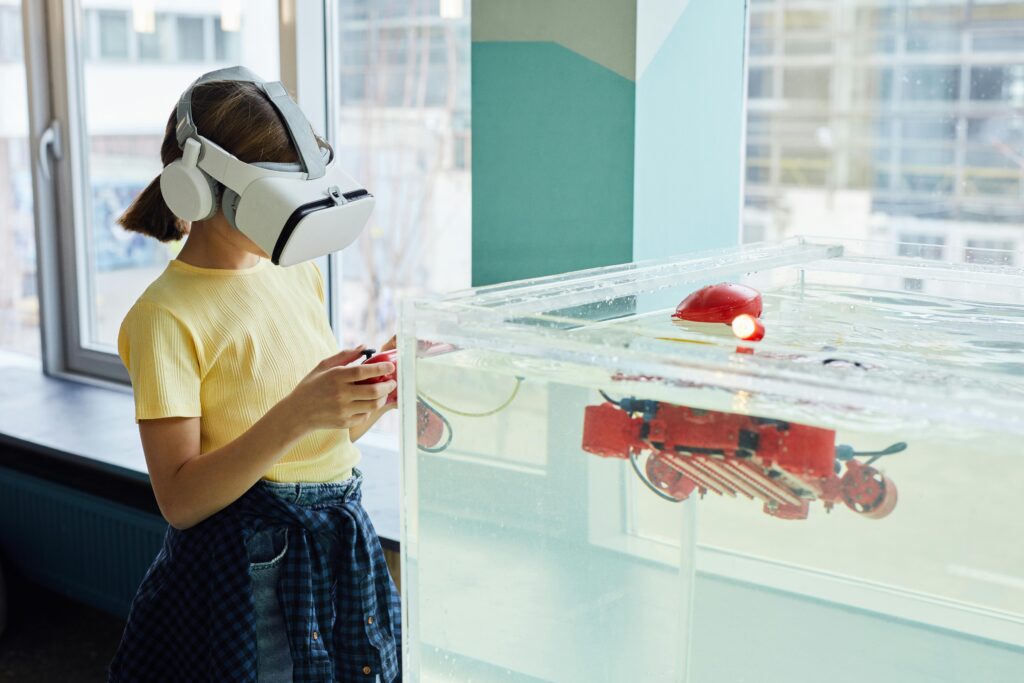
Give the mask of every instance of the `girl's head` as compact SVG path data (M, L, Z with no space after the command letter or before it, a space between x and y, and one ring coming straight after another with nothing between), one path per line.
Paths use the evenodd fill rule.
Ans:
M241 81L209 81L195 86L192 95L192 115L201 134L245 162L298 162L299 158L285 126L268 98L252 83ZM141 193L118 220L125 229L149 235L163 242L180 240L188 231L187 224L172 213L162 198L159 175ZM175 133L177 122L176 111L172 111L166 127L161 149L161 162L165 166L182 157ZM325 148L328 144L317 137L319 144ZM259 248L252 244L253 251L260 252Z

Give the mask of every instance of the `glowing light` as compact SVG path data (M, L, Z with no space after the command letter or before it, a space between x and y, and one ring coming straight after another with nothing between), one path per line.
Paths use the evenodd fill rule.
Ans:
M221 0L221 29L226 32L236 32L241 30L242 0Z
M734 319L732 323L732 329L734 334L739 338L748 341L757 341L763 338L765 333L765 328L762 322L758 319L748 314L743 314Z
M463 0L440 0L439 11L440 17L446 19L461 19L464 15Z
M155 0L133 0L132 5L132 16L133 30L137 33L155 33Z

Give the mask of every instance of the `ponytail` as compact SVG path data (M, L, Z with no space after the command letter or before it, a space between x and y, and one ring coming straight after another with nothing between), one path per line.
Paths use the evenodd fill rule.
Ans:
M185 223L171 212L165 202L160 189L160 180L159 175L139 194L123 214L118 218L117 223L127 230L151 236L162 242L179 241L186 235Z
M185 222L173 214L164 200L160 187L160 178L158 175L135 199L122 215L118 218L117 223L127 230L151 236L162 242L179 241L187 234ZM175 134L176 112L172 111L166 126L164 138L161 145L161 161L165 167L183 155L178 145Z

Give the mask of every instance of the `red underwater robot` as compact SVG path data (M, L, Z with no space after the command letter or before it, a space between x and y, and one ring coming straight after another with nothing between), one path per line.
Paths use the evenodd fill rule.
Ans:
M639 478L658 495L672 501L683 501L696 491L702 496L708 491L728 497L741 496L763 502L765 514L784 519L806 519L811 501L820 500L829 511L838 501L867 518L878 519L887 516L897 506L897 487L870 464L881 457L905 450L906 443L897 443L880 452L861 453L848 446L835 446L835 431L773 419L697 409L630 397L613 400L605 394L606 404L586 407L582 449L598 456L630 460ZM641 468L639 456L648 453L645 466Z

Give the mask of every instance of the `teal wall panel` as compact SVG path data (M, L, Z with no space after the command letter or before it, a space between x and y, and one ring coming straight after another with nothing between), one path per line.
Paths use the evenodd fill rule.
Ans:
M635 87L631 81L559 45L548 42L475 42L472 47L473 164L473 228L472 265L474 286L631 261L632 257L634 103Z
M127 616L130 603L145 573L161 546L167 523L160 517L6 468L0 468L0 547L6 560L17 566L23 574L53 590L121 617Z
M742 139L744 108L745 0L691 0L648 66L637 78L636 117L635 206L632 255L638 260L735 245L739 243L742 194Z

